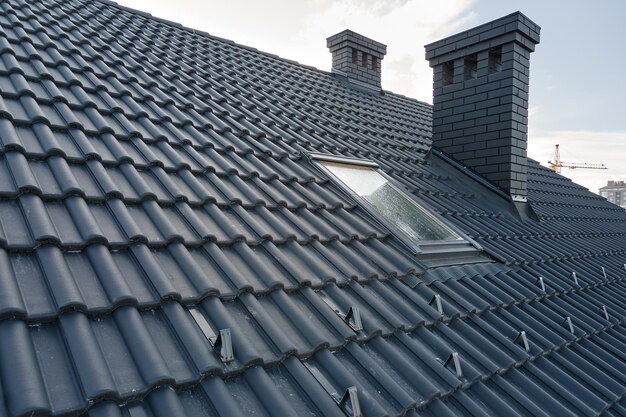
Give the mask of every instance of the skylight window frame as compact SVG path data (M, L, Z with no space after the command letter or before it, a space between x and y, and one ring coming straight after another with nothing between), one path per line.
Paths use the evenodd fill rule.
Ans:
M319 153L310 153L310 157L317 167L335 184L357 201L361 207L386 228L416 255L437 253L456 252L458 248L470 246L478 252L482 251L482 247L476 242L436 212L426 203L408 191L405 187L398 185L394 179L381 170L379 164L374 161ZM348 165L371 169L388 181L389 184L419 209L427 213L433 221L438 223L458 236L458 239L417 241L400 229L389 220L373 205L363 197L356 193L351 187L338 177L323 163L325 162Z

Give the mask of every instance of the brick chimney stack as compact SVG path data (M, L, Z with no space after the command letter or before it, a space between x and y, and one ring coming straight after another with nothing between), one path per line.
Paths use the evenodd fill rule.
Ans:
M494 183L509 193L514 201L526 201L527 191L527 153L529 70L529 59L540 39L540 28L519 11L491 22L425 46L427 59L434 71L433 86L433 146Z
M327 45L332 55L332 71L347 77L349 81L355 84L380 89L381 83L381 62L386 53L386 45L358 34L350 30L345 30L328 38L327 39Z

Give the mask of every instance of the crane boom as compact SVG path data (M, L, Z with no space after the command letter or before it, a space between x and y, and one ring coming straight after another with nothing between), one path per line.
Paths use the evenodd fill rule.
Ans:
M577 169L608 169L604 164L580 163L568 163L561 161L560 156L559 143L555 147L554 161L548 161L549 168L558 173L560 173L562 168Z
M607 167L603 164L578 163L566 163L562 162L561 165L562 168L567 168L574 169L578 168L597 169L607 169Z

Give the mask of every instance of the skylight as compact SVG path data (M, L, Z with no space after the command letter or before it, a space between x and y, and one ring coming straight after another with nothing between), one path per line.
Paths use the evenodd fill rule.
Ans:
M405 234L415 243L425 242L454 241L463 240L460 236L431 213L422 207L410 196L388 180L383 174L379 172L375 164L361 164L335 160L320 160L319 162L338 180L346 186L351 192L367 202L371 208L397 229Z

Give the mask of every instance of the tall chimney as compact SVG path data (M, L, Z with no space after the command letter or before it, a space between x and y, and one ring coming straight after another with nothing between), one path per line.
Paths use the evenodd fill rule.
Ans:
M425 46L427 59L434 71L433 84L433 146L509 192L514 201L526 201L527 191L527 141L529 74L529 59L540 39L540 28L519 11L507 16Z
M340 74L346 76L349 81L355 84L380 89L381 83L381 62L386 52L386 45L373 40L358 34L350 30L345 30L328 38L327 39L327 46L332 54L332 71Z

